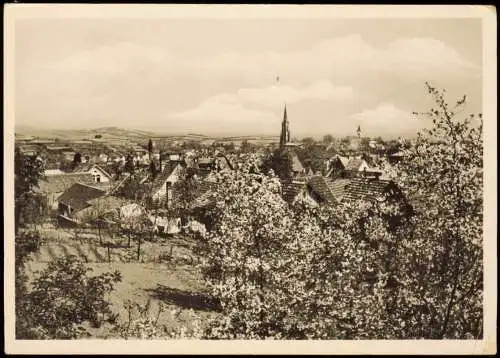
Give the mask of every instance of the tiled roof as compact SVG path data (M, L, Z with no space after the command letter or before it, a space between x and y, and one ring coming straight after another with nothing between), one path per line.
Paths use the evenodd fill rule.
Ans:
M90 164L86 163L88 164L79 164L73 171L73 173L84 173L88 172L94 167L101 171L105 175L109 178L112 178L112 175L102 166L95 164Z
M353 200L366 199L370 200L378 198L384 195L388 189L393 188L398 190L395 184L389 180L382 180L374 178L363 178L341 179L332 180L321 176L313 176L308 182L308 187L323 200L329 204L335 200Z
M342 198L345 193L345 190L348 184L350 183L351 179L338 179L336 180L326 180L326 182L329 188L331 193L335 198L340 199Z
M307 184L321 199L327 202L331 202L336 199L333 195L328 183L328 179L322 176L314 176L309 179L309 180Z
M195 209L196 208L201 208L209 206L215 203L214 197L216 188L218 183L214 182L205 180L201 180L197 189L198 195L191 204L191 208Z
M374 199L382 196L390 187L395 185L392 181L388 180L383 180L372 178L353 178L345 188L345 192L343 198L344 199L358 200L361 199Z
M174 162L168 161L170 162L166 162L163 171L157 175L152 184L152 191L154 192L158 191L179 164L177 163L179 162Z
M99 205L105 208L112 210L119 208L125 205L133 203L131 200L121 197L110 195L106 195L108 196L103 196L88 200L87 203L93 206L98 205Z
M304 171L304 168L297 155L294 153L292 156L292 171L296 172L300 172Z
M208 207L214 204L215 202L215 194L213 190L209 189L195 199L191 204L191 208L194 209Z
M101 213L105 215L110 214L117 213L117 210L129 204L133 203L133 201L120 197L110 195L106 195L93 199L87 201L88 207L82 210L82 212L88 210L92 210L92 207L100 207ZM114 215L109 215L112 216Z
M209 190L211 190L215 188L216 184L217 183L205 180L203 180L199 182L198 192L199 190L200 195L203 194Z
M42 193L42 194L59 193L63 192L69 188L75 183L92 184L94 183L94 179L92 175L87 173L66 173L64 174L45 176L39 183L38 191Z
M70 206L77 211L85 208L90 206L89 201L105 195L105 191L100 189L83 184L75 183L60 196L58 200L60 202Z
M349 160L348 158L340 155L336 155L329 160L338 160L344 167L348 164Z

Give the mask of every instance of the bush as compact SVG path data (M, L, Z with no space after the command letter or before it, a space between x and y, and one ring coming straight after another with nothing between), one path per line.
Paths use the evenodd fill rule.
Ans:
M121 281L121 273L117 271L89 277L88 273L93 270L84 266L82 262L78 260L76 256L68 256L51 261L48 266L34 281L32 290L26 295L24 304L26 317L23 318L28 322L29 331L24 339L73 339L88 335L82 324L88 322L97 327L105 320L111 320L115 318L110 308L110 303L106 299L106 295L114 289L115 284Z

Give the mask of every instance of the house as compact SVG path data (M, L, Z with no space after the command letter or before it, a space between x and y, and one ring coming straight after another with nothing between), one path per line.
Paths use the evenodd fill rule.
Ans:
M215 162L213 158L203 157L197 159L196 163L198 168L199 173L202 177L207 175L215 169Z
M166 199L167 203L169 207L172 199L172 188L173 184L177 182L179 178L179 176L182 166L179 162L167 162L163 171L157 175L157 176L153 181L151 187L151 196L153 200L162 200Z
M231 162L227 156L223 154L219 154L215 157L214 162L215 169L218 171L227 169L232 170L233 170L233 166Z
M59 169L46 169L44 172L45 176L50 176L64 174L66 173Z
M345 176L345 171L347 164L348 166L349 158L338 155L336 155L327 160L326 165L326 177L328 177L332 179L334 179Z
M213 224L213 220L210 216L210 209L214 207L216 203L216 194L217 184L218 183L206 180L202 180L198 189L198 195L195 200L194 199L189 208L191 218L202 224L207 230L210 230Z
M73 156L74 155L74 151L72 148L65 146L57 145L55 146L46 146L46 149L45 149L47 153L53 155L57 154L61 154L64 152L73 152ZM71 161L73 158L72 156Z
M38 151L37 152L37 148L34 146L21 146L20 149L21 154L27 156L36 156Z
M282 196L284 200L288 203L292 205L296 203L299 200L308 202L312 206L317 206L318 204L314 197L312 197L307 189L306 183L298 181L290 181L282 183Z
M105 220L109 224L117 224L119 220L120 209L134 203L132 201L124 198L112 195L104 195L93 199L87 200L88 207L82 209L73 215L72 216L73 219L80 220L88 218L92 218L94 221L100 218Z
M92 205L88 201L107 195L105 191L91 186L79 183L75 183L62 194L58 199L58 224L65 227L69 226L73 226L82 221L82 213L78 214L78 213Z
M140 146L136 146L133 148L133 152L137 155L141 156L149 153L148 152L145 148L144 148Z
M112 181L113 180L113 176L104 167L97 164L88 164L84 165L81 165L77 167L72 171L75 173L88 173L92 175L96 183L108 183Z
M73 161L74 157L76 153L75 151L71 150L65 150L61 152L62 156L63 156L64 160L69 161Z
M292 175L295 176L306 173L306 171L300 160L295 152L292 152L291 155L291 165Z
M86 184L90 185L94 183L93 177L88 173L64 173L62 174L58 174L45 176L42 180L40 180L36 191L45 197L47 206L50 210L58 210L58 199L66 190L76 183Z
M405 155L406 154L402 151L399 151L388 155L388 161L392 164L400 162L404 159Z
M106 163L108 160L108 155L106 153L103 153L99 154L98 160L103 163Z
M346 166L345 167L345 171L350 172L361 172L365 170L370 168L366 160L361 158L359 158L353 157L355 158L350 158Z
M382 180L377 177L358 177L333 179L318 175L309 179L305 186L307 190L308 198L313 199L316 204L324 204L328 205L337 202L351 202L359 200L370 200L398 202L406 206L406 201L399 187L392 180ZM293 195L297 196L297 194L302 192L298 191Z

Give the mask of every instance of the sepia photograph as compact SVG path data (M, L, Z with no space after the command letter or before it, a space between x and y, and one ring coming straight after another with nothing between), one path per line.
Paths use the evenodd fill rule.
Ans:
M9 4L5 7L4 84L4 253L5 336L7 353L303 353L496 354L496 210L496 105L496 8L487 6L241 5L102 5Z

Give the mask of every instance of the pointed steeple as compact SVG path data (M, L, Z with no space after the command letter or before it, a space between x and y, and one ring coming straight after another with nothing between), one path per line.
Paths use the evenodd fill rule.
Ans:
M290 134L289 125L287 117L286 103L285 103L283 119L281 128L280 143L280 147L284 147L286 144L290 142Z

